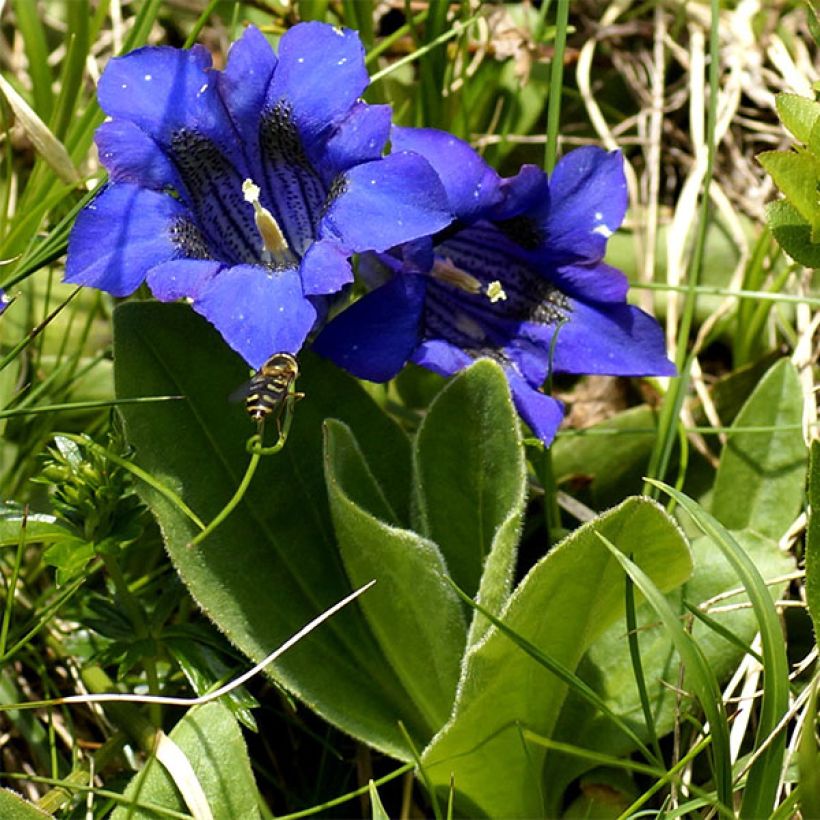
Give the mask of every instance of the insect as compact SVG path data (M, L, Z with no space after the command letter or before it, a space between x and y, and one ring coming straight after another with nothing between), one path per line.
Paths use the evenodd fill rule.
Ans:
M292 389L299 372L298 362L291 354L283 352L272 355L254 375L244 389L246 410L251 419L261 425L270 415L274 414L278 425L285 405L289 399L296 400L303 398L305 394L296 392Z

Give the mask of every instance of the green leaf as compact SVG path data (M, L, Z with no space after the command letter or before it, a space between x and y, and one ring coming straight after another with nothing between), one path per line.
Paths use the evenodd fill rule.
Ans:
M372 820L389 820L389 816L384 808L373 780L370 780L368 785L371 804L371 814Z
M364 458L358 443L347 425L329 419L326 423L325 468L329 500L340 552L352 585L357 588L376 578L377 584L359 603L387 659L427 722L429 738L443 725L450 713L458 680L460 660L466 643L466 625L459 600L447 579L447 567L436 544L411 531L395 527L395 518ZM382 510L382 520L372 513Z
M544 747L524 741L523 730L550 738L568 687L515 645L498 628L490 628L482 641L468 648L453 716L421 756L427 778L444 792L448 787L452 771L461 811L472 816L545 816L542 794ZM589 645L623 613L624 578L622 569L598 538L599 532L630 553L661 588L668 590L684 581L692 568L688 547L677 525L659 506L646 499L630 499L571 534L535 566L511 596L500 617L508 627L556 662L573 671Z
M198 546L188 546L197 529L167 497L140 482L140 492L160 522L167 549L180 575L199 605L235 645L253 660L259 661L302 627L351 591L334 539L323 474L322 423L328 417L342 418L360 437L367 461L392 509L404 520L408 516L410 457L407 439L352 379L324 361L303 355L299 387L307 397L297 405L288 444L280 454L263 460L242 502L226 521ZM186 401L128 405L124 410L126 432L138 465L175 492L206 522L213 519L235 492L248 463L245 441L254 430L240 405L229 405L227 397L248 378L248 370L208 324L183 304L124 303L115 313L115 375L118 396L182 395ZM287 653L270 671L277 680L346 732L404 760L410 755L397 723L400 718L414 741L423 745L428 736L427 724L410 703L402 685L386 665L360 609L349 606Z
M801 264L813 268L820 268L820 242L812 242L812 225L804 219L794 206L785 200L779 200L766 205L766 217L770 228L777 241L788 255Z
M454 378L433 402L419 430L414 446L415 488L417 529L440 546L451 577L462 590L495 614L499 612L510 593L518 541L526 499L526 470L517 416L502 369L492 360L480 360ZM488 626L486 619L476 613L471 630L470 642L476 641Z
M619 620L607 629L590 647L578 668L578 674L595 689L610 709L639 730L639 735L647 740L633 667L627 649L626 622ZM638 634L643 670L657 734L663 736L671 731L676 719L680 661L668 634L649 605L638 607ZM636 745L607 718L591 709L585 700L571 691L556 727L555 738L563 742L615 756L624 756L633 751ZM694 572L686 584L666 595L671 607L683 617L686 613L683 601L695 606L739 587L738 575L723 554L715 549L709 537L701 536L693 540ZM726 679L736 668L743 650L697 619L691 632L719 681ZM767 580L795 571L794 560L780 550L776 542L749 531L733 534ZM548 786L547 815L558 812L566 785L596 764L578 757L552 753L547 761L551 776ZM759 628L758 622L750 607L710 613L709 617L736 636L743 644L750 645ZM742 592L720 601L720 607L733 607L748 602L748 596ZM789 582L769 586L773 598L781 595Z
M808 519L806 539L806 554L805 558L806 572L806 595L808 607L813 622L816 644L820 639L820 441L814 439L811 446L810 465L808 480Z
M226 707L216 701L188 711L169 736L187 758L216 820L234 818L258 818L257 791L244 740L237 724ZM137 806L145 803L181 812L190 810L167 768L155 758L150 758L146 764L148 771L136 774L125 791L125 797ZM161 813L123 803L114 812L111 820L125 820L130 817L139 818L161 818Z
M809 152L781 151L766 151L757 156L758 161L771 176L777 186L791 204L800 214L807 223L813 224L816 218L818 209L817 192L818 162Z
M805 144L809 142L812 129L820 117L820 105L814 100L790 93L779 93L775 97L777 113L784 125L795 137L799 141Z
M7 820L43 820L43 818L51 818L52 816L31 803L15 792L6 788L0 788L0 816Z
M800 509L806 468L806 450L800 427L802 416L803 397L795 368L788 359L782 359L767 372L736 418L733 427L746 428L762 427L771 429L765 432L745 432L731 433L722 455L714 486L712 512L725 527L734 530L751 529L778 540L794 520Z

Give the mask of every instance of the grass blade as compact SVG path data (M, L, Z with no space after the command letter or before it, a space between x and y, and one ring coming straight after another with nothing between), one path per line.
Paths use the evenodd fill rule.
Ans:
M755 747L760 746L777 727L788 707L789 695L788 665L784 638L776 609L763 579L752 561L725 527L686 495L660 482L651 480L652 484L675 499L705 534L710 537L735 570L748 595L760 628L764 675L763 689ZM785 746L785 738L782 734L765 749L749 770L740 813L745 817L768 817L772 812L778 788Z

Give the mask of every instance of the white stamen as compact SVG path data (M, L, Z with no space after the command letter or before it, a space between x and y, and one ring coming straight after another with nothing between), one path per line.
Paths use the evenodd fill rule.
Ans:
M288 244L280 227L271 213L260 204L260 188L251 179L247 179L243 182L242 189L244 199L253 206L255 223L262 239L263 251L268 253L276 259L283 259L290 255Z
M486 294L490 301L490 302L494 304L499 301L503 301L507 299L507 295L503 288L502 284L498 280L494 280L487 285Z
M436 258L431 274L435 279L458 288L468 293L477 294L481 293L482 287L481 283L477 278L455 266L450 259L444 259Z

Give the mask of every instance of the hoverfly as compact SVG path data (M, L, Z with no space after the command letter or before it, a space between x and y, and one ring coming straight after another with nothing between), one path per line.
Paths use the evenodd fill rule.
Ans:
M262 427L271 415L275 418L280 440L282 436L282 417L285 412L290 413L292 403L305 395L293 389L300 369L296 360L290 353L282 352L272 355L253 376L247 384L242 386L232 397L238 400L244 399L246 410L251 419L257 423L261 435Z

